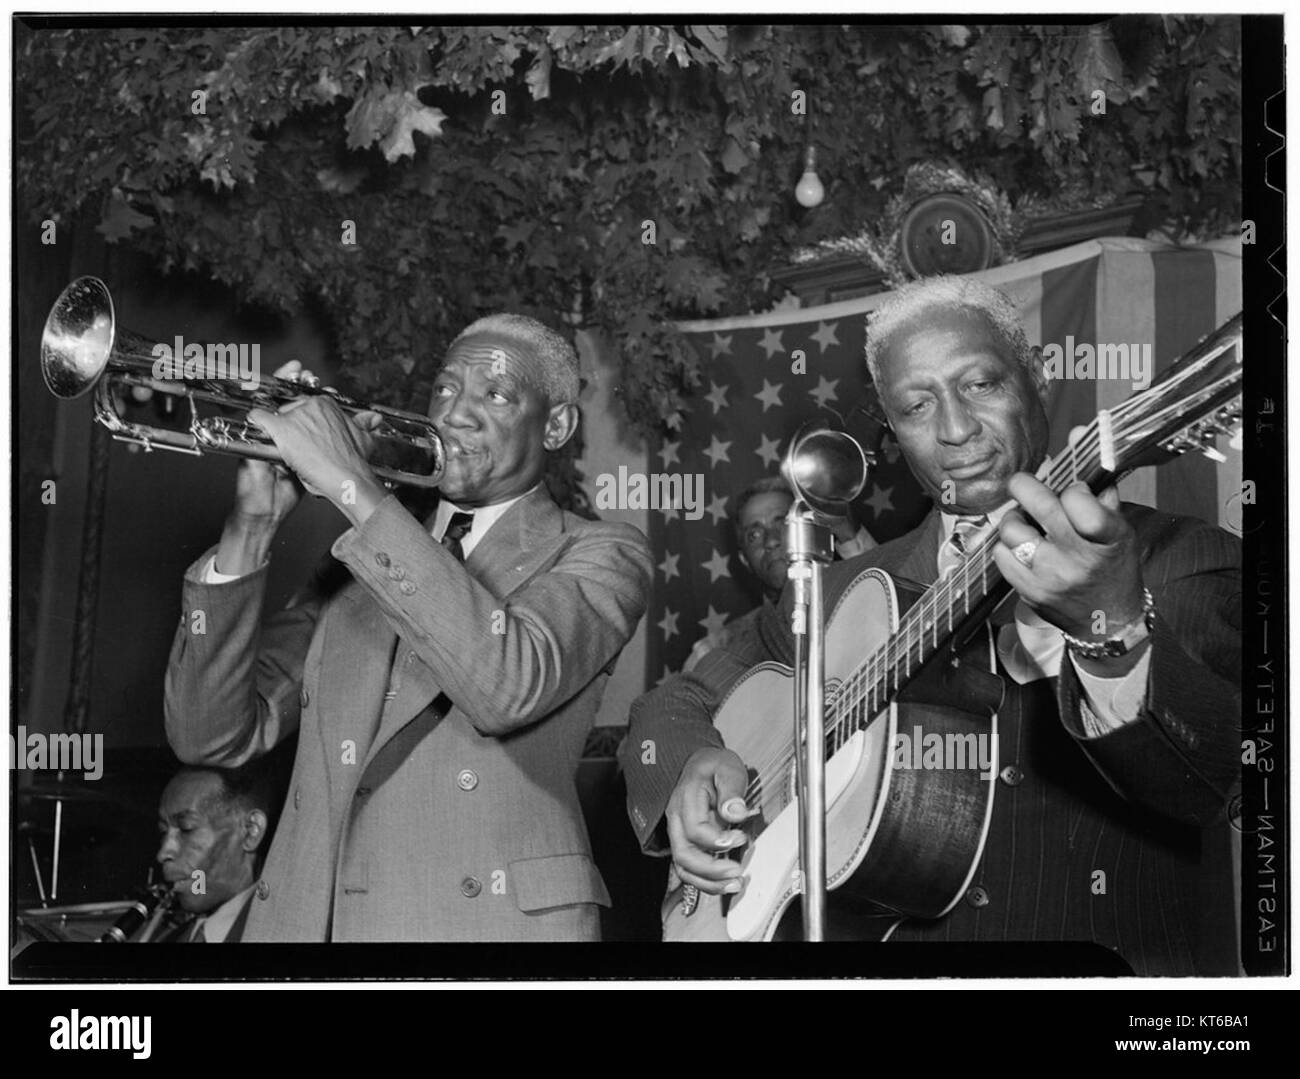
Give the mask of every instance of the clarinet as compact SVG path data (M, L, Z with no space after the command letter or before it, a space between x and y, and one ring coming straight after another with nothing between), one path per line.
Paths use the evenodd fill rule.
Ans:
M175 889L163 882L145 888L129 908L122 913L114 923L99 939L99 943L124 943L144 925L157 910L161 916L160 906L164 910L170 907L176 897Z

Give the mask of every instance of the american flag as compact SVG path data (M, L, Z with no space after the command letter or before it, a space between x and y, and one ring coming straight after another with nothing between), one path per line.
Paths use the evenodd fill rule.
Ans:
M876 457L865 490L853 508L856 517L881 543L908 531L930 508L888 433L862 410L869 393L864 357L865 315L884 299L884 293L824 307L681 325L706 370L705 383L682 415L675 431L650 453L650 468L664 474L703 475L703 517L692 522L678 509L650 513L650 539L658 566L649 612L648 683L653 685L682 666L695 641L758 604L759 590L740 562L730 520L736 498L754 479L776 474L790 436L810 418L837 418ZM1157 373L1241 308L1240 245L1229 241L1183 248L1130 238L1092 241L977 274L1008 294L1021 312L1031 344L1063 343L1068 335L1081 342L1152 342ZM1143 468L1120 486L1125 499L1199 517L1232 530L1239 523L1240 455L1221 445L1229 461L1218 465L1199 457L1182 458L1158 470ZM1131 395L1133 387L1102 381L1055 382L1048 401L1053 453L1062 448L1070 428Z

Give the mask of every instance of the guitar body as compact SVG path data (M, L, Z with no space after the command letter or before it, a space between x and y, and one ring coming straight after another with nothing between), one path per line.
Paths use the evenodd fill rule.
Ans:
M941 917L962 896L978 862L990 817L997 764L995 714L970 714L941 703L954 687L903 695L830 754L826 763L827 872L832 904L848 898L855 912L870 914L883 935L903 917ZM665 941L770 941L799 895L799 833L797 789L793 763L773 768L773 762L793 762L793 672L782 664L766 663L746 674L724 698L714 721L726 744L764 777L748 801L761 811L745 826L752 838L743 853L744 887L736 897L702 895L690 916L682 912L680 887L670 891L663 907ZM831 713L839 688L865 656L884 645L899 625L899 594L887 572L868 568L854 580L831 612L826 629L827 712ZM913 746L968 742L972 733L984 743L989 768L913 767L920 756Z

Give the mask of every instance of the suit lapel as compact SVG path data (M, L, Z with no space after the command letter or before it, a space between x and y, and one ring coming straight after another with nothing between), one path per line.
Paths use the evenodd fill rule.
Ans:
M927 586L937 579L937 559L940 539L941 519L938 508L934 507L916 528L906 535L890 544L889 554L880 559L879 566L894 576Z
M496 597L503 598L522 586L548 563L563 535L563 516L543 487L517 502L496 522L474 548L465 564L470 574ZM441 688L434 674L404 640L398 639L392 668L393 682L390 688L395 696L387 703L366 757L367 765L395 735L423 713L440 694Z

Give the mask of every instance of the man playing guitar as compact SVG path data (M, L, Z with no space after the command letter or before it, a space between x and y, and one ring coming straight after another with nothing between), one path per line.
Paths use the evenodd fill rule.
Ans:
M997 770L982 848L961 891L940 918L902 921L892 940L1098 942L1143 974L1235 973L1223 945L1233 939L1231 890L1203 886L1225 863L1224 807L1240 775L1240 551L1236 539L1206 523L1120 502L1113 485L1096 496L1081 482L1056 493L1036 476L1048 453L1047 378L1007 298L981 282L938 277L901 288L869 318L867 361L888 420L910 467L937 505L917 530L825 570L826 611L869 566L924 588L959 567L973 537L998 532L992 560L1013 591L988 620L1003 691L996 708ZM759 662L792 660L789 589L784 601L737 650L712 652L691 674L670 680L633 704L624 760L632 824L648 854L670 852L680 880L705 894L736 896L746 887L746 868L733 856L748 843L746 791L756 765L726 747L711 719L731 686ZM1204 905L1217 890L1217 908Z

